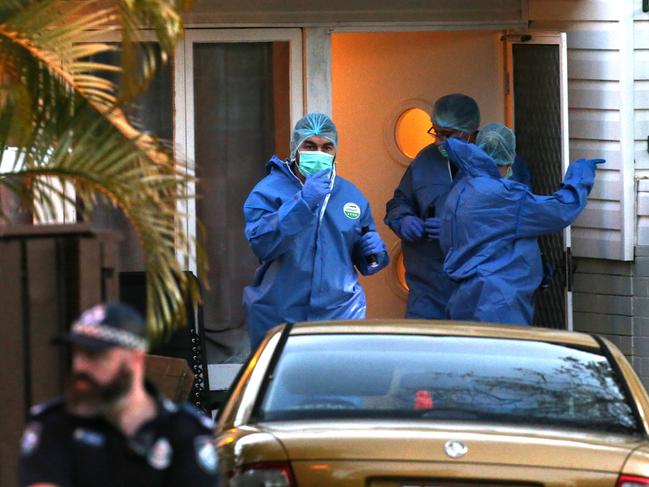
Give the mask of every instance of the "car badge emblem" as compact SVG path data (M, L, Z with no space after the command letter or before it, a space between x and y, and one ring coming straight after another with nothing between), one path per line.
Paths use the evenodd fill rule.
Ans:
M444 449L447 455L452 458L460 458L464 456L468 452L468 448L463 442L455 440L450 440L444 445Z

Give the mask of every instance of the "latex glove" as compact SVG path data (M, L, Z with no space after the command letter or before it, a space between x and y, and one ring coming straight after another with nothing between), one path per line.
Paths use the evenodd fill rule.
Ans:
M414 242L422 238L424 234L425 229L423 220L415 216L409 215L402 218L400 225L400 232L403 239L409 242Z
M593 170L596 170L597 166L597 165L604 164L606 161L603 159L591 159L587 161L591 166Z
M588 192L593 187L597 165L605 163L605 160L601 159L580 159L573 162L569 165L564 178L564 183L574 183L578 182L588 188Z
M361 236L360 242L360 248L362 256L368 256L374 254L378 254L382 253L385 249L384 244L378 232L374 231L370 231Z
M440 236L440 232L441 222L439 218L433 218L431 217L424 220L424 226L427 238L432 239L438 239Z
M302 189L302 197L310 208L313 210L324 200L327 194L331 192L331 188L330 169L325 169L307 178Z

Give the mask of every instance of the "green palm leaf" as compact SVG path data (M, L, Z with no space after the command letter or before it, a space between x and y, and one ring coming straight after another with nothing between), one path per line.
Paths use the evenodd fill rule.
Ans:
M11 0L0 9L0 147L16 146L15 164L0 175L0 184L15 192L38 216L52 213L59 201L80 202L86 212L106 202L122 210L139 236L144 252L147 277L147 313L150 326L159 339L184 320L186 297L195 302L199 299L197 283L189 280L183 270L189 258L190 241L183 228L179 204L189 197L185 191L192 177L185 166L177 161L162 142L135 129L122 113L121 105L145 86L156 64L146 56L141 69L122 72L126 96L117 96L118 91L113 84L97 74L102 71L120 72L118 67L88 61L89 57L113 49L111 45L91 41L96 35L114 30L117 25L122 25L124 38L130 41L136 38L137 28L146 23L152 24L164 53L170 53L182 30L179 14L168 1L101 1L73 2L58 0L26 1ZM135 45L129 42L122 55L126 63L135 62L130 57ZM197 266L203 276L206 264L199 245ZM74 196L65 190L66 185L74 186Z

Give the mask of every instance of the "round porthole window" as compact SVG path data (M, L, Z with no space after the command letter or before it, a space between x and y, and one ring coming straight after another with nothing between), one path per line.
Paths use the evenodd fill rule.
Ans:
M398 120L395 129L395 135L396 143L401 152L412 160L422 149L430 144L434 141L434 137L427 133L431 125L430 115L419 108L410 108L401 115Z
M386 146L392 158L402 165L407 166L423 148L434 142L434 137L427 133L431 126L430 116L431 104L423 100L413 99L401 103L389 116L384 130L384 134Z

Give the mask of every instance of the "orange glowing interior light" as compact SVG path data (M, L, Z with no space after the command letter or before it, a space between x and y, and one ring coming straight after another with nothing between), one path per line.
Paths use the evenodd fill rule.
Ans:
M403 113L399 118L396 124L395 135L397 145L403 154L410 158L414 158L421 149L434 142L434 137L426 132L431 128L430 114L420 108L410 108Z

